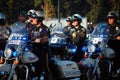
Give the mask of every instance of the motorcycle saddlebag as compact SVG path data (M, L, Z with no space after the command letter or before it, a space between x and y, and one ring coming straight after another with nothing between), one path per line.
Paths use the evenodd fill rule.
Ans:
M0 74L1 72L5 72L9 73L11 69L11 66L13 65L9 64L0 64Z
M74 78L79 77L80 77L81 74L79 68L78 70L78 66L76 62L65 60L57 60L56 59L55 64L56 67L54 71L57 71L57 74L55 75L58 75L60 79Z

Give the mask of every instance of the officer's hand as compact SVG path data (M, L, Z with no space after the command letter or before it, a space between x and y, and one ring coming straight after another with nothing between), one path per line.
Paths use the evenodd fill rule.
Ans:
M82 32L81 32L76 35L80 37L85 37L85 34Z
M44 36L42 39L42 41L43 43L48 42L49 38L48 36Z
M41 39L40 38L36 38L35 41L35 43L40 43L41 41Z
M120 36L116 36L118 37L115 39L120 40Z

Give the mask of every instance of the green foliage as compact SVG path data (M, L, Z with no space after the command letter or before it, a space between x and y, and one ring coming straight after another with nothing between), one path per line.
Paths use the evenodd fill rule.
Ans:
M82 15L83 17L87 16L89 21L91 21L95 23L96 23L105 19L107 14L110 10L114 10L118 12L120 15L120 0L59 0L60 1L59 5L60 3L60 17L65 17L70 16L76 13L78 13ZM18 16L21 11L26 11L26 12L30 9L36 8L43 9L45 12L45 18L48 19L46 18L58 17L58 0L4 0L0 0L0 11L4 12L6 14L8 23L11 24L16 21L18 20Z
M39 4L41 4L42 1L40 0L34 0L35 4L34 4L36 8Z

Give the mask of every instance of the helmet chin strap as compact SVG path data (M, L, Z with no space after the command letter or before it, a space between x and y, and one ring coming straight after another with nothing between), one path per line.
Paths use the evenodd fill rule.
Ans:
M76 25L75 28L78 29L79 27L79 25Z
M40 22L37 22L37 25L35 26L39 27L44 23Z

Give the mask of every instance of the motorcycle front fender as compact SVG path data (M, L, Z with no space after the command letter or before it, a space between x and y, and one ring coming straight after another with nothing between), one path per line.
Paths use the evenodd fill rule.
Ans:
M33 63L38 61L39 59L35 54L30 51L27 51L23 53L23 58L22 59L23 63Z

